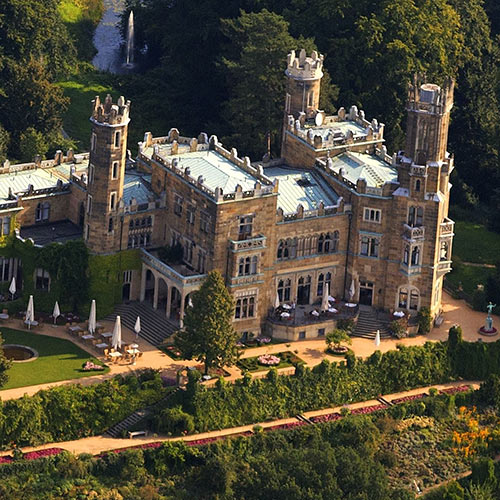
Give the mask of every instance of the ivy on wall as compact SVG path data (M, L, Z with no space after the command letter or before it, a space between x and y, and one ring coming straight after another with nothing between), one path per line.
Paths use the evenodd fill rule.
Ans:
M137 249L130 249L111 255L89 255L90 297L96 300L97 312L97 317L104 317L112 312L115 304L122 302L123 272L129 270L141 270L141 262L140 251Z

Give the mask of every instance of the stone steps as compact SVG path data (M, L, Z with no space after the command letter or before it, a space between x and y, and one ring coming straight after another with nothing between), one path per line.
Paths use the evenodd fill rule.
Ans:
M371 339L375 339L377 330L380 330L380 338L390 338L391 336L389 331L387 322L379 319L376 314L376 313L371 310L360 310L360 311L355 329L351 335L353 336Z
M140 336L156 347L180 328L170 321L161 313L155 310L148 303L133 302L129 302L116 306L113 314L109 315L105 319L111 321L115 321L117 315L120 315L122 324L133 331L136 322L137 316L140 316L141 322L141 329Z

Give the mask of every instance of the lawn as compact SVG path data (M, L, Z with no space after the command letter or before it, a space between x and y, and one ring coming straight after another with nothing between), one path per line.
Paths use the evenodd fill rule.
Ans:
M484 225L465 221L456 221L455 226L455 235L453 243L453 254L465 262L495 264L500 258L498 252L500 245L500 234L487 230Z
M91 376L97 373L101 374L110 371L107 366L103 372L84 372L80 370L84 361L91 360L96 364L100 362L70 341L33 333L15 330L2 327L1 332L5 344L18 344L30 346L39 353L39 357L33 361L21 363L13 363L8 371L9 381L2 389L8 389Z
M258 359L258 355L254 357L240 359L237 363L237 367L244 371L254 372L268 370L272 367L259 364ZM280 357L280 364L273 367L277 368L282 368L294 366L298 364L304 364L304 361L293 353L289 351L278 353L274 356Z
M461 263L453 266L453 271L446 276L446 281L452 288L456 290L460 284L461 284L465 293L472 295L477 288L478 284L486 285L487 278L495 273L495 269L473 266L469 266Z

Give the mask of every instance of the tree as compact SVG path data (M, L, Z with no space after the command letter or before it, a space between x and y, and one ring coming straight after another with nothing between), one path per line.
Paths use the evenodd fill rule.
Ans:
M10 135L0 123L0 165L6 159L7 155L7 151L10 139Z
M27 130L21 133L19 142L20 156L21 161L28 162L32 162L36 155L40 155L43 160L48 150L48 145L45 137L42 133L37 131L33 127L29 127Z
M236 345L239 335L233 328L232 323L234 312L234 302L225 285L221 274L217 271L211 271L200 289L192 294L192 300L193 306L187 308L184 320L184 329L176 334L175 344L186 359L194 357L205 364L205 374L208 374L209 367L220 368L234 364L238 356L238 350Z
M8 376L7 371L10 367L11 366L11 362L6 358L2 349L0 349L0 387L2 387L6 384L8 380ZM3 343L3 339L0 333L0 347Z
M280 138L280 131L283 120L286 81L284 71L287 54L293 49L304 48L310 53L315 47L311 40L295 39L289 34L287 21L282 17L265 9L257 13L249 13L242 11L238 19L222 19L222 30L230 41L230 50L222 60L224 65L229 91L229 98L225 105L225 118L229 128L233 131L227 138L231 144L243 150L245 154L261 157L266 151L266 135L271 133L272 149L278 153ZM331 102L325 102L325 98L330 99L336 94L330 83L329 75L325 74L322 81L321 95L323 99L320 107L333 109Z
M338 328L330 332L326 336L326 343L329 350L333 348L333 350L339 350L341 342L351 345L352 341L351 337L350 337L346 331Z

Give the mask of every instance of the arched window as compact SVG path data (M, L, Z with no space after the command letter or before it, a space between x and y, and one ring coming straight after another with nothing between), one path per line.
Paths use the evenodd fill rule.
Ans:
M332 244L331 234L329 233L327 233L325 238L324 249L324 253L329 253L331 252Z
M421 188L421 182L418 178L415 182L415 190L416 192L420 192Z
M121 134L120 131L116 131L115 134L114 141L114 145L117 149L120 145Z
M401 308L405 309L407 308L408 300L408 289L404 287L402 287L401 289L400 287L398 302L398 307Z
M404 250L403 259L403 263L406 265L410 264L409 263L410 251L410 247L409 245L405 245Z
M240 258L239 261L238 271L238 275L241 276L244 274L244 258Z
M251 271L250 269L251 274L257 274L258 261L258 257L257 256L253 256L251 262Z
M291 282L290 278L285 280L280 280L278 283L278 289L277 291L280 302L287 302L290 300L291 292Z
M449 257L449 245L447 241L442 241L440 244L440 261L446 261L450 260Z
M409 309L414 310L418 310L419 294L418 290L414 288L413 288L410 293L410 298Z
M251 260L250 257L246 257L245 260L244 274L247 275L251 274L250 273L250 264Z
M331 252L336 252L338 251L339 243L339 231L335 230L333 234L332 245Z
M296 256L297 239L295 238L288 238L286 242L286 243L288 250L288 257L291 258L295 258Z
M422 226L423 224L423 209L422 207L418 207L417 210L416 222L416 226Z
M283 259L288 259L290 256L289 246L288 243L289 243L287 239L284 243L283 255Z
M277 255L277 259L280 260L283 258L284 247L284 243L283 240L280 240L278 244Z
M325 238L324 234L321 234L318 239L318 252L319 254L323 253L324 248L324 244Z
M254 317L255 311L255 297L251 297L247 298L240 298L236 300L235 314L235 318L237 319L241 318Z
M409 206L408 221L408 225L412 226L413 227L418 227L423 225L423 214L424 216L423 207L412 206L410 208Z
M318 277L317 296L322 296L325 290L327 285L330 292L331 288L331 273L329 272L325 274L321 273Z
M411 265L414 266L418 266L420 263L420 247L418 246L414 246L416 247L413 247L411 255Z

